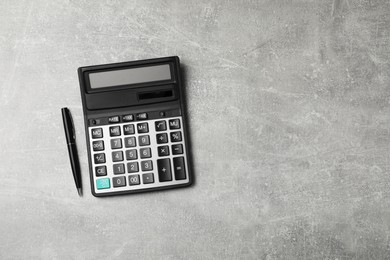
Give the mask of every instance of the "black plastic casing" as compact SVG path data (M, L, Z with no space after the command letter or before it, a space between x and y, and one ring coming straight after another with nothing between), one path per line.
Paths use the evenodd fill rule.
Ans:
M78 73L83 109L89 167L91 187L92 194L97 197L125 194L167 189L190 186L193 181L191 169L189 133L186 128L187 124L186 115L184 111L184 99L179 57L173 56L168 57L127 62L90 66L82 67L78 68ZM90 138L88 128L90 125L90 120L120 115L131 114L135 115L138 113L162 111L171 111L176 109L182 118L186 151L188 168L188 183L159 187L147 188L143 189L113 192L98 194L94 192L94 182L91 158L92 150L89 143ZM169 63L172 76L171 80L156 81L152 82L92 89L89 84L88 72L101 72L105 71L129 68L134 68L148 66L161 65ZM146 99L139 99L139 94L150 93L157 93L160 91L168 91L173 90L173 95L168 97L162 97Z

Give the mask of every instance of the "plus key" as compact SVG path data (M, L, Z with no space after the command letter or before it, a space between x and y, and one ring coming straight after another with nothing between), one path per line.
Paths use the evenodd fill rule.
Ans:
M171 166L170 159L166 158L168 159L161 159L157 160L157 164L159 179L160 182L171 181L172 181Z

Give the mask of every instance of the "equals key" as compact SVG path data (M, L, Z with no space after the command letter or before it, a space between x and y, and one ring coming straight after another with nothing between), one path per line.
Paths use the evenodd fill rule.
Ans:
M186 179L186 174L184 161L184 157L175 157L177 158L173 158L174 169L175 179L177 180L181 180Z

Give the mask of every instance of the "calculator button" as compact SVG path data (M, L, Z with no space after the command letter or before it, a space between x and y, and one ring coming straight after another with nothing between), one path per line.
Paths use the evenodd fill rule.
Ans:
M137 124L137 127L138 133L148 133L149 129L148 131L148 123L141 123Z
M182 144L175 144L177 145L172 145L172 154L175 155L179 154L183 154L183 148Z
M121 134L120 127L118 126L114 126L109 128L110 134L110 136L120 136Z
M165 133L161 133L163 134L158 134L156 135L157 143L157 144L166 143L168 142L168 135Z
M143 135L145 136L139 136L139 145L141 146L145 146L150 144L149 136L147 135Z
M144 171L149 171L153 170L153 165L151 160L146 160L148 161L142 161L141 164L141 170Z
M113 167L113 173L116 174L121 174L125 173L125 169L124 164L114 164Z
M177 158L173 158L174 169L175 177L176 180L181 180L186 179L186 174L185 170L184 157L175 157Z
M143 183L146 184L154 183L154 178L153 173L146 173L148 174L144 174L142 175Z
M139 175L130 175L129 178L129 182L130 186L137 185L141 184L140 183L140 180Z
M135 137L128 137L124 139L125 145L126 148L133 147L137 146L136 145L136 141Z
M130 125L124 125L123 128L124 135L128 135L133 134L135 133L134 126L133 124L128 124Z
M170 159L160 159L158 160L157 161L157 165L159 177L159 181L162 182L167 181L171 181L172 179L171 170Z
M96 180L96 186L98 190L102 189L106 189L110 188L110 179L108 178L101 178Z
M177 142L182 141L182 139L181 132L179 131L177 132L171 132L170 134L171 138L171 142Z
M117 138L115 139L111 139L111 149L117 149L122 148L122 140L121 138Z
M156 131L163 131L167 130L166 123L166 121L162 120L164 121L156 121L155 124Z
M137 150L135 149L131 149L133 150L127 150L126 152L126 156L127 160L134 160L138 158L137 155Z
M112 161L115 162L123 161L123 152L121 151L115 151L117 152L112 152Z
M114 177L113 180L113 187L121 187L126 186L126 181L125 176L120 176L122 177Z
M140 151L140 157L141 159L146 158L150 158L151 156L151 149L149 148L141 148Z
M103 136L103 132L102 128L94 128L96 129L92 129L92 138L94 139L98 138L102 138Z
M126 115L122 116L123 123L124 122L129 122L134 120L134 117L131 113L130 115Z
M95 167L95 170L96 176L106 176L107 174L106 166L97 166L99 167Z
M132 173L137 172L139 171L138 166L138 162L129 162L131 163L127 163L128 173Z
M165 156L169 155L169 146L159 146L158 149L158 155L161 156Z
M100 140L98 141L94 141L93 144L93 151L100 151L104 150L104 141Z
M120 120L119 116L111 116L113 117L109 117L108 120L109 123L119 123L120 121Z
M178 119L171 119L173 120L169 120L169 127L171 130L174 129L180 129L180 120Z
M146 120L148 117L147 113L140 113L136 115L137 120Z
M105 158L105 154L103 153L97 153L99 154L94 154L94 160L95 164L99 164L104 163L106 162Z

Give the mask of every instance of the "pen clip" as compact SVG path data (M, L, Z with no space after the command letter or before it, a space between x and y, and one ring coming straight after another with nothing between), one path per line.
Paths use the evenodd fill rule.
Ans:
M69 113L70 120L72 124L72 136L74 142L76 140L75 129L74 125L73 118L70 113L70 110Z

